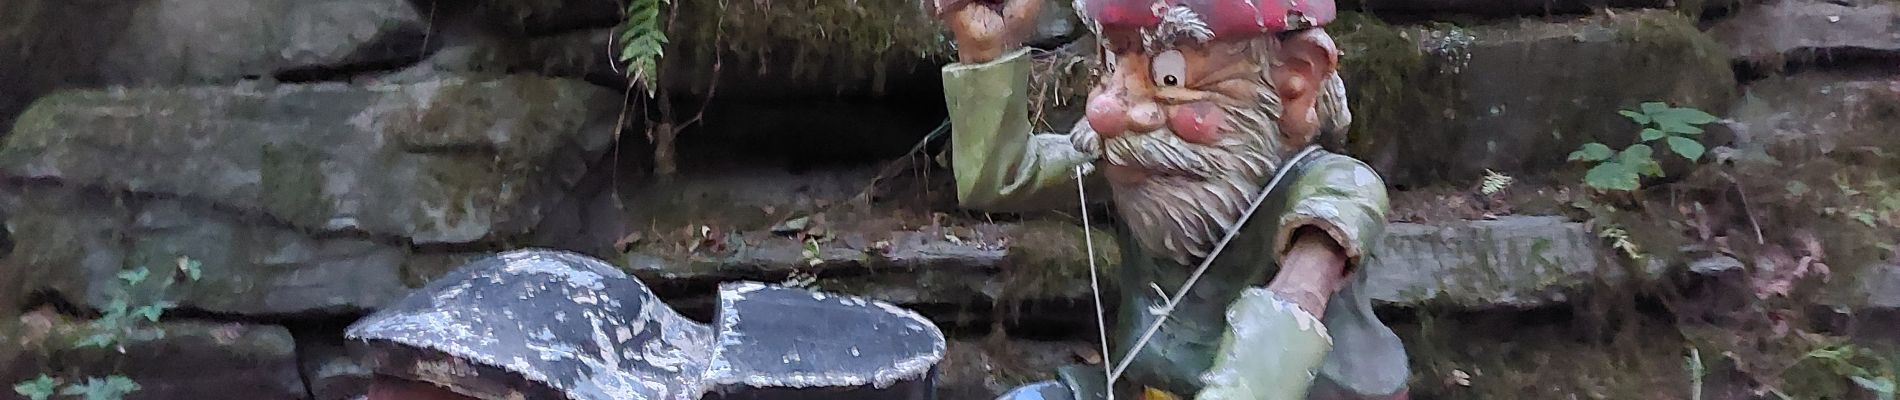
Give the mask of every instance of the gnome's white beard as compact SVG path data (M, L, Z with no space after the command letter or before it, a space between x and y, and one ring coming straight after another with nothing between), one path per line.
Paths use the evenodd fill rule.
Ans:
M1217 241L1238 225L1242 214L1260 192L1266 180L1280 165L1284 152L1270 106L1223 107L1227 120L1217 142L1210 145L1190 144L1166 129L1137 134L1131 133L1104 140L1091 130L1080 126L1072 139L1079 150L1100 154L1109 165L1134 168L1146 175L1138 179L1110 179L1117 212L1141 246L1152 254L1163 255L1183 265L1189 265L1208 256Z

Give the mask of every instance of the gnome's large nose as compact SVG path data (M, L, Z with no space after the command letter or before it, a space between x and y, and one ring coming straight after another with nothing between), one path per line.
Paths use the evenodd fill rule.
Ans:
M1091 128L1104 138L1114 138L1126 133L1146 133L1158 130L1167 119L1158 103L1146 96L1131 95L1125 86L1118 83L1110 83L1091 94L1086 110L1086 116Z

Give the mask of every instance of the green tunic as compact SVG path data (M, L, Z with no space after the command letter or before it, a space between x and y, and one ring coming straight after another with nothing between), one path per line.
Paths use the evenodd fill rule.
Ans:
M1271 279L1297 228L1312 226L1328 233L1345 249L1353 270L1384 229L1387 200L1384 184L1370 168L1353 158L1321 151L1291 164L1282 183L1243 226L1241 235L1218 258L1129 367L1124 380L1181 394L1197 393L1204 398L1241 399L1302 399L1323 357L1329 366L1337 363L1327 356L1334 339L1307 314L1257 288ZM961 206L993 212L1075 207L1076 191L1073 169L1095 159L1073 149L1066 135L1033 133L1026 114L1030 63L1025 51L1017 51L986 64L952 64L943 68L946 101L952 124L952 162ZM1163 255L1149 254L1136 243L1124 239L1120 281L1122 305L1111 350L1117 360L1158 316L1153 312L1167 297L1154 288L1176 291L1196 266L1180 264ZM1337 307L1329 303L1328 326Z

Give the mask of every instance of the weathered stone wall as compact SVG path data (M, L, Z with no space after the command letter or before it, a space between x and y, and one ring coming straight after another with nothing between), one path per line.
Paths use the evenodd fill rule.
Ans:
M540 42L602 30L618 21L618 2L606 1L577 18L506 2L479 5L401 1L290 1L240 2L158 0L127 2L8 2L0 5L0 50L9 61L0 66L0 122L8 127L0 151L0 207L10 236L0 272L1 335L0 380L11 384L44 373L71 379L121 373L145 387L131 398L349 399L362 393L365 374L335 346L343 322L381 306L463 259L537 240L550 214L573 220L576 189L615 144L624 96L616 87L592 83L585 62L557 63ZM174 282L156 301L178 307L150 331L129 336L123 350L74 348L102 311L124 306L120 294L136 291L118 273L139 266L151 272L146 282ZM188 280L176 265L179 256L200 262L202 279ZM477 53L447 69L437 52ZM537 65L509 64L529 57L549 60Z
M645 126L660 107L633 94L612 55L620 5L616 0L18 1L0 2L0 60L0 97L0 205L9 245L0 261L0 385L48 373L123 373L147 387L133 398L349 399L361 394L368 373L340 347L340 327L473 257L526 246L567 248L614 260L700 319L715 283L739 279L784 282L880 298L917 309L959 336L945 365L945 398L981 398L1092 355L1086 232L1103 255L1117 254L1104 224L1085 231L1067 209L1045 215L987 215L958 210L932 144L911 148L943 120L936 67L947 59L947 38L912 2L892 0L681 1L663 74L676 122L700 118L680 134L680 174L654 179ZM1701 301L1808 302L1756 284L1818 261L1835 271L1828 282L1791 281L1789 291L1824 290L1820 304L1850 316L1900 313L1900 271L1893 254L1900 215L1900 18L1889 1L1761 1L1354 1L1334 27L1356 122L1342 149L1367 160L1392 183L1399 214L1366 268L1378 306L1413 348L1416 398L1638 397L1684 388L1681 362L1676 350L1694 343L1665 316L1642 311L1622 328L1604 329L1603 298L1660 302L1679 290ZM1581 168L1564 157L1583 143L1629 144L1639 128L1615 113L1650 100L1697 107L1725 118L1703 137L1715 161L1670 166L1672 177L1600 216L1575 207ZM163 299L181 307L156 323L167 335L130 340L123 354L67 347L126 287L117 272L139 265L176 284ZM1082 103L1089 38L1056 6L1030 42L1050 50L1038 62L1042 126L1059 131ZM1637 262L1599 235L1610 222L1627 226L1649 257ZM1803 234L1826 243L1789 254L1753 251ZM1520 182L1500 195L1480 195L1475 186L1491 170ZM181 255L203 263L202 280L177 279ZM1613 337L1646 335L1627 347Z
M292 0L233 3L213 0L83 1L20 0L7 3L0 24L0 56L10 60L0 70L0 124L7 124L37 96L62 88L113 86L163 86L236 81L240 79L305 74L330 70L370 69L412 61L426 55L427 21L404 0L352 1L312 1Z
M1696 30L1694 20L1665 10L1630 11L1609 15L1555 17L1551 20L1518 20L1467 25L1385 26L1373 20L1357 19L1337 30L1348 52L1342 62L1353 102L1357 122L1349 139L1351 152L1367 159L1395 185L1417 186L1482 177L1487 169L1509 174L1541 175L1565 166L1565 156L1583 143L1600 142L1621 147L1634 139L1629 123L1604 110L1630 109L1645 101L1662 101L1705 109L1723 109L1737 95L1726 49Z

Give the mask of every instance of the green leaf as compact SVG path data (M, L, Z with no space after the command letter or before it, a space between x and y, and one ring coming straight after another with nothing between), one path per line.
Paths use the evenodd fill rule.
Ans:
M202 273L202 264L200 261L186 257L179 257L178 262L180 269L184 272L191 281L197 281L201 279Z
M156 305L148 305L137 308L133 311L133 315L143 318L150 322L157 322L159 318L165 310L164 306Z
M129 307L128 301L122 296L116 296L108 302L108 304L102 309L103 319L110 320L122 316L128 311Z
M1864 210L1854 210L1849 213L1849 217L1857 221L1870 227L1878 227L1878 217L1871 212Z
M1635 144L1618 153L1614 162L1621 164L1623 169L1639 176L1662 176L1661 165L1653 157L1653 148L1645 144ZM1629 187L1635 187L1632 183Z
M1664 171L1663 171L1660 163L1652 159L1644 164L1631 167L1635 168L1640 175L1654 177L1660 177L1664 176Z
M1640 125L1648 125L1652 120L1648 115L1629 110L1619 110L1618 113L1630 119Z
M74 347L81 348L90 347L107 348L112 346L117 339L112 333L96 333L85 337L74 343Z
M1690 347L1690 354L1686 357L1685 366L1689 373L1692 385L1691 392L1691 400L1702 400L1703 380L1706 375L1706 369L1698 349L1694 347Z
M1583 145L1580 149L1570 154L1569 160L1576 161L1601 161L1610 158L1615 152L1607 146L1600 143L1588 143Z
M1653 128L1644 128L1640 134L1641 140L1645 142L1653 141L1667 136L1664 132Z
M1790 195L1798 197L1803 195L1810 191L1810 189L1805 183L1798 181L1789 181L1786 186L1786 190Z
M1871 378L1859 376L1854 376L1849 378L1859 386L1875 394L1882 400L1892 400L1896 394L1897 388L1893 379L1886 377L1875 377Z
M1636 144L1627 148L1618 154L1618 158L1620 162L1633 165L1639 165L1647 162L1653 160L1653 148L1645 144Z
M86 400L121 400L126 395L141 389L140 385L126 377L114 375L103 379L96 377L88 378L83 385L70 385L61 391L61 394L71 396L80 396Z
M1698 125L1716 122L1720 119L1699 109L1684 107L1678 107L1669 109L1663 112L1667 119L1688 124Z
M15 392L32 400L46 400L57 393L58 382L45 374L41 374L35 379L23 381L13 386Z
M626 63L628 67L626 74L640 84L646 87L650 96L657 81L658 66L664 55L664 48L667 41L661 15L668 1L660 0L632 0L628 3L620 35L624 46L619 53L619 60Z
M1660 102L1646 102L1639 105L1643 113L1652 117L1660 114L1669 108L1666 103Z
M121 396L115 396L114 398L122 397L123 394L129 394L141 390L143 387L131 379L127 377L119 375L113 375L106 378L107 386Z
M137 269L122 271L117 274L118 278L125 281L131 285L136 285L145 281L149 276L149 270L144 267L139 267Z
M1705 153L1706 149L1701 143L1693 139L1675 136L1670 136L1666 142L1672 151L1685 158L1694 161L1699 161L1700 157Z
M623 49L619 49L619 60L622 63L629 63L640 56L640 49L638 49L632 45L628 45Z
M1515 178L1487 169L1486 170L1486 175L1481 182L1480 192L1488 196L1497 194L1512 184Z
M1704 133L1703 129L1683 123L1679 121L1659 121L1658 124L1662 130L1672 133L1689 134L1693 135Z
M1603 190L1628 191L1635 191L1638 187L1638 174L1628 166L1615 162L1605 162L1587 171L1584 180L1586 185Z

